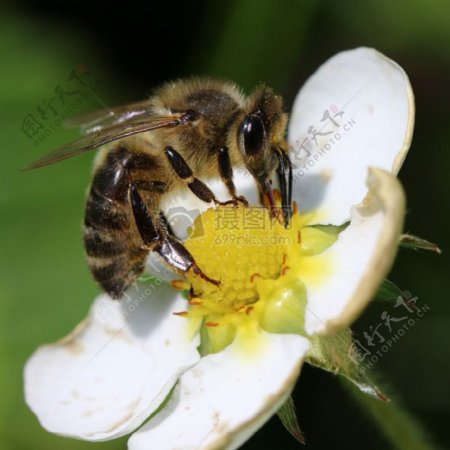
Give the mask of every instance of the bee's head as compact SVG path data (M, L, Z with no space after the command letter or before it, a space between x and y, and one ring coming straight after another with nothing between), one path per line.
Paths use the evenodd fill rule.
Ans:
M256 90L249 98L243 114L237 127L237 144L246 166L257 182L263 202L273 207L274 203L271 183L271 179L276 169L279 178L283 207L289 220L289 209L291 205L292 175L291 164L287 153L288 149L285 139L287 120L287 115L283 110L282 98L274 93L270 88L262 87Z

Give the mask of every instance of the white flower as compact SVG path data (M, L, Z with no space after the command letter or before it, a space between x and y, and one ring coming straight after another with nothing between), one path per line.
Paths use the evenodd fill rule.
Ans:
M309 254L308 265L297 267L306 291L303 333L283 334L265 331L255 321L236 326L231 339L216 352L202 357L197 349L200 343L199 329L192 320L173 314L187 309L187 301L182 295L164 284L138 285L120 303L102 295L95 300L87 319L63 340L38 348L25 367L25 390L27 402L45 428L54 433L94 441L107 440L133 432L151 416L150 420L130 437L130 450L219 449L236 449L275 413L292 391L310 344L309 335L331 334L349 325L368 303L393 263L405 212L404 194L396 176L409 148L414 120L414 101L408 78L398 65L372 49L362 48L338 54L325 63L304 85L295 102L290 122L289 133L294 168L294 195L302 213L313 212L308 219L320 224L348 225L324 251Z

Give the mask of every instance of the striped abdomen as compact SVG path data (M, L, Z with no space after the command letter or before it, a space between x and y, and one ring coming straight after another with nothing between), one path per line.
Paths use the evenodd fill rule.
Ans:
M131 154L121 148L109 154L104 164L96 171L87 200L86 206L84 228L84 240L88 264L95 279L110 296L117 299L129 285L133 283L143 271L148 250L142 248L142 242L137 232L128 198L128 191L130 181L124 158L132 158Z

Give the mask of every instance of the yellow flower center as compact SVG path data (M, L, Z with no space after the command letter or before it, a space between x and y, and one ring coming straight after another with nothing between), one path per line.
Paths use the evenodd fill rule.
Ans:
M320 276L324 264L317 264L315 257L335 242L338 233L310 226L311 215L300 215L295 207L289 227L284 226L282 217L271 218L267 209L261 207L221 206L207 210L195 220L191 236L184 244L194 257L197 264L207 276L220 282L219 287L191 272L186 275L186 282L175 283L179 288L189 289L190 309L179 314L201 320L201 350L204 355L222 350L235 339L237 331L261 329L273 333L293 333L304 334L304 315L306 304L306 292L302 277L303 272L309 279Z

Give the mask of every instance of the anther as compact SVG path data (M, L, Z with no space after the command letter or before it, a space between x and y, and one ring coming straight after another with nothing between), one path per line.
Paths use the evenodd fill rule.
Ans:
M259 273L255 273L251 275L250 278L250 282L253 283L255 282L255 278L257 277L262 278L262 277Z
M203 301L199 298L198 297L194 297L188 302L192 305L196 306L203 305Z
M179 290L185 290L189 289L190 286L189 283L184 280L172 280L171 282L171 286L176 289Z
M246 314L248 315L253 311L254 307L252 306L248 306L245 311Z

